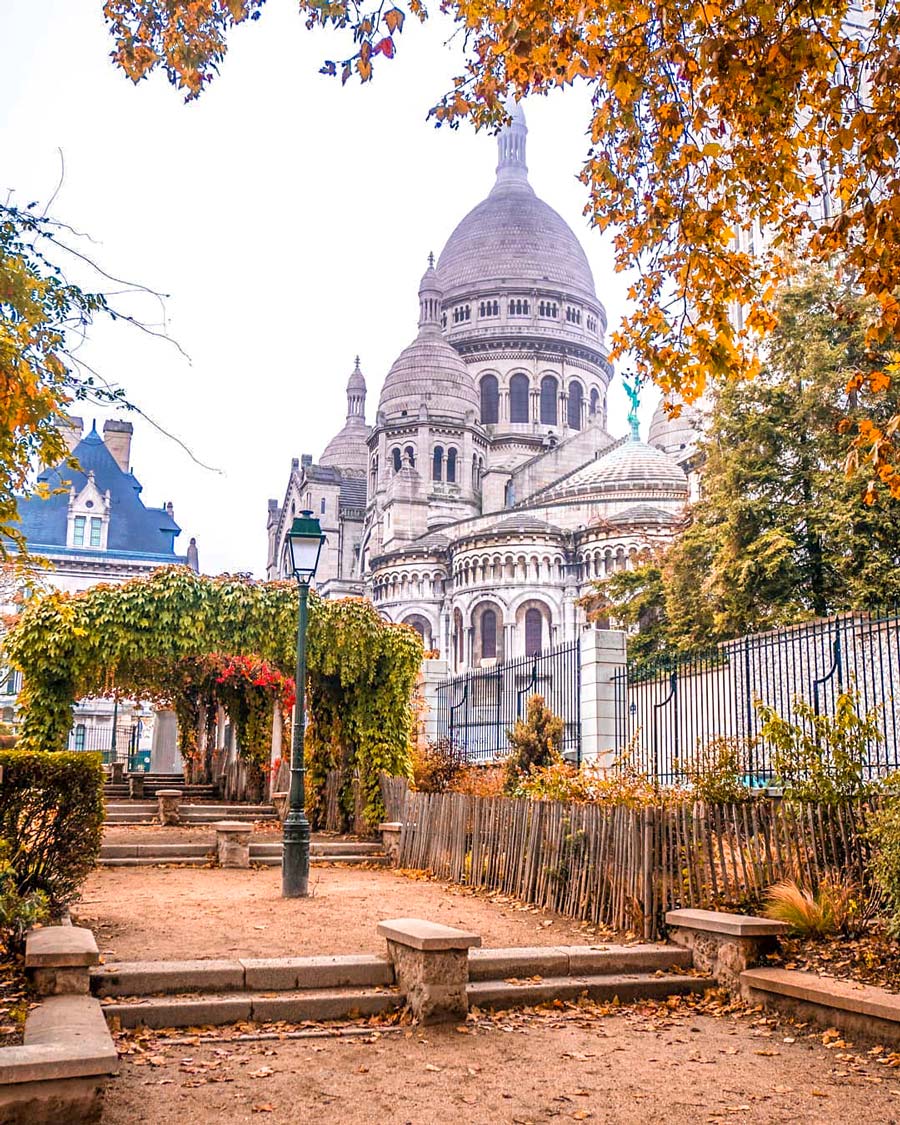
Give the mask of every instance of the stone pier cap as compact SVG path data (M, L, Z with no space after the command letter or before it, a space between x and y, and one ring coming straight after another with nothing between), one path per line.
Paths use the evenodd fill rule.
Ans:
M379 922L377 929L378 934L388 941L422 951L441 951L465 949L482 946L482 936L441 924L414 918L399 918Z

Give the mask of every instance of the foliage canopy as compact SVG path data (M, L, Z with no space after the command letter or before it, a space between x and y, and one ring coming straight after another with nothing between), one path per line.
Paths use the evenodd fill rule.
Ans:
M168 567L117 586L100 585L75 595L54 592L30 602L4 642L8 658L24 674L20 747L33 750L62 749L71 726L72 705L78 698L113 694L168 703L178 712L183 728L196 731L203 706L212 706L228 685L219 666L212 675L204 660L212 652L234 658L252 657L259 671L261 661L286 678L295 671L297 592L292 582L257 582L241 576L203 577L183 567ZM370 821L383 813L378 774L408 775L412 693L422 654L421 641L413 629L383 622L369 602L359 599L324 601L311 593L308 638L308 704L311 720L307 730L311 785L323 787L328 768L343 767L349 788L354 772L359 774ZM200 662L192 674L190 661Z
M600 229L612 229L618 268L638 270L630 295L635 305L614 341L617 351L634 350L639 372L692 401L710 378L743 378L758 371L757 340L774 326L773 302L779 285L794 274L796 256L830 266L839 254L848 277L878 304L866 341L876 348L892 334L900 319L900 258L892 250L900 239L900 68L898 0L841 0L833 4L788 0L616 0L491 3L480 0L443 0L440 6L462 31L464 70L433 112L440 123L469 117L478 125L494 125L504 117L503 98L583 83L591 92L590 147L580 176L590 192L586 211ZM218 71L233 25L259 16L265 0L106 0L103 9L115 42L112 58L135 82L159 67L193 99ZM299 0L308 28L328 27L346 34L346 58L325 61L324 74L370 81L376 60L393 58L407 13L426 19L424 0L367 8L351 0ZM897 434L900 412L881 422L863 414L855 419L856 445L871 462L872 476L900 497ZM885 365L850 375L854 389L886 390L898 373L891 357Z

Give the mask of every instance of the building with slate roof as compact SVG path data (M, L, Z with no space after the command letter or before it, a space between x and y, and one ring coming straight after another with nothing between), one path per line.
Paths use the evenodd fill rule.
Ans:
M133 429L131 423L108 419L104 424L102 438L95 426L83 437L83 419L71 417L67 441L79 467L76 471L64 463L41 471L37 480L51 492L47 500L34 496L19 501L19 525L31 553L49 560L54 566L47 579L60 590L79 591L101 581L116 582L147 573L165 564L184 564L198 570L197 547L193 539L185 554L176 553L175 540L182 532L174 517L173 504L167 501L160 507L146 507L141 497L142 486L131 470L130 458Z
M456 670L539 651L575 637L588 626L578 601L596 579L631 565L642 550L672 538L682 520L694 450L693 414L673 419L660 406L645 444L636 430L617 440L607 432L607 392L613 373L605 341L607 318L584 249L561 216L537 196L528 179L525 114L516 106L510 125L499 134L496 179L490 193L460 221L435 263L431 256L419 285L418 332L385 375L372 428L365 426L365 387L358 361L347 387L348 419L316 464L309 455L294 461L283 502L268 501L268 576L287 575L286 535L295 512L308 508L320 517L327 539L316 582L325 596L365 595L389 620L407 622Z
M68 448L78 464L77 471L64 463L42 470L37 479L51 493L46 500L35 496L19 500L19 525L31 554L50 561L53 568L38 575L44 584L69 592L84 590L100 582L113 583L148 574L162 565L182 564L198 570L197 542L192 538L185 553L177 553L175 541L181 533L171 500L158 507L144 505L141 485L131 469L132 423L115 420L105 420L101 437L94 424L84 435L82 418L71 417L66 434ZM180 767L175 740L174 716L165 712L151 720L149 709L142 711L131 702L89 698L78 703L69 742L70 749L111 749L113 724L117 731L116 750L121 757L140 747L152 751L152 768L164 771ZM0 716L14 721L18 673L2 680L6 694Z

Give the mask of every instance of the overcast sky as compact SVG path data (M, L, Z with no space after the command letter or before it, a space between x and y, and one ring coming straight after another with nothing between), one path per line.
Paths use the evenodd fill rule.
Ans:
M323 58L340 50L325 33L308 34L292 0L269 0L258 23L243 26L234 34L221 74L198 102L188 106L160 74L135 87L112 67L100 0L3 0L0 9L0 190L21 204L50 198L58 182L62 149L66 174L51 211L95 240L78 244L111 274L166 292L167 329L188 355L126 326L99 326L83 351L85 359L217 472L208 472L134 414L133 466L148 506L172 500L182 529L178 550L196 535L202 570L264 572L267 498L283 498L291 458L307 451L316 457L344 421L346 381L358 352L368 384L367 417L371 424L385 372L416 332L417 284L431 249L437 256L456 223L490 190L496 158L495 138L466 128L436 130L425 115L461 67L458 47L443 45L450 25L438 19L405 30L395 61L378 66L373 84L344 86L317 74ZM623 313L626 280L614 272L609 238L591 231L582 215L586 189L575 179L587 149L588 97L581 89L527 102L529 178L538 193L564 216L582 240L612 327ZM610 398L610 430L625 432L626 398L617 384ZM127 307L147 320L160 319L157 302L146 299ZM642 412L647 424L656 396L649 391Z

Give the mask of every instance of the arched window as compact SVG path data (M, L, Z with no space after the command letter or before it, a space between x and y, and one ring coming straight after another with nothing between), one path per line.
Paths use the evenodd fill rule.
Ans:
M406 461L409 467L414 468L415 466L415 452L413 446L407 446L404 452Z
M401 468L402 459L399 447L395 447L392 451L392 459L394 472L399 472Z
M429 622L425 618L420 615L411 615L405 619L405 624L412 627L420 636L426 649L430 648L431 644L431 630Z
M376 454L372 456L370 476L371 478L371 490L374 494L377 484L378 462L378 455Z
M481 655L483 659L497 658L497 615L493 609L485 609L481 617Z
M529 419L529 376L519 373L512 376L510 383L510 423L527 423Z
M558 425L557 402L558 384L556 378L547 374L541 381L540 394L540 419L542 424L553 425Z
M481 409L481 424L496 424L499 419L499 391L497 377L491 374L485 374L480 381Z
M525 616L525 656L534 656L542 650L543 631L543 616L539 609L532 607L527 610Z
M441 481L443 472L443 448L440 446L435 446L433 454L433 469L432 476L434 481Z
M599 411L600 397L599 392L597 388L592 388L590 396L590 415L593 417L597 415Z
M446 478L448 483L456 483L456 472L457 452L455 448L450 448L447 452L447 471Z
M324 515L326 511L326 498L322 497L320 501L320 514Z
M569 428L577 430L581 429L581 421L583 393L580 383L573 381L569 384L567 421Z
M514 483L511 479L506 482L504 493L504 499L505 507L509 508L513 506L515 502L515 490Z

